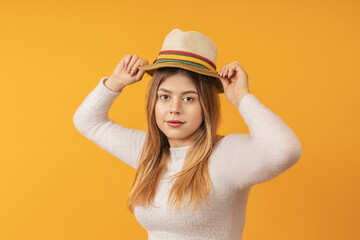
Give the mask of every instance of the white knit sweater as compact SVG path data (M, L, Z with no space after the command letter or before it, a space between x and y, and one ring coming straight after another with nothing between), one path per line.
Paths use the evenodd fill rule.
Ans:
M183 208L179 213L166 207L169 193L174 182L166 179L161 180L153 203L154 207L148 208L137 205L134 210L135 217L147 231L149 240L164 240L207 239L226 240L241 239L244 225L247 201L252 185L264 182L274 178L296 163L302 154L302 146L296 135L281 119L265 106L252 94L247 94L240 100L239 111L249 129L250 134L231 134L224 137L216 146L209 160L209 174L212 184L212 189L209 195L210 208L205 204L200 205L194 213L191 206ZM142 146L145 139L146 132L127 128L116 123L108 117L108 112L113 102L120 93L112 91L105 86L103 81L108 77L104 77L83 101L73 116L74 125L79 132L106 151L136 169ZM180 171L189 146L185 147L170 148L171 156L165 178Z

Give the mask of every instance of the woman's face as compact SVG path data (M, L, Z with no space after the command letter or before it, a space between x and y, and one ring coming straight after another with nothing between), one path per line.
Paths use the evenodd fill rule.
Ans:
M156 122L161 131L167 136L171 148L172 147L181 147L191 145L193 134L200 126L203 120L203 116L198 94L198 93L192 79L183 74L177 73L165 79L159 86L157 94L157 99L155 107L155 114Z

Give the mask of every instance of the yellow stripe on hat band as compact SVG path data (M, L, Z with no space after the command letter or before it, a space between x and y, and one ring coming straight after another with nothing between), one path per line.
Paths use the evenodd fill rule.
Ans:
M162 54L158 56L157 61L164 59L182 60L194 62L202 65L213 71L216 71L213 66L212 66L206 62L200 59L192 57L177 55L166 54Z

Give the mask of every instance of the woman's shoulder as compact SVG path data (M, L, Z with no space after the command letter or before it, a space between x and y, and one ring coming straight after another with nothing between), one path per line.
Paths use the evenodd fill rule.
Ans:
M229 144L231 142L245 141L250 139L250 135L248 134L232 133L233 134L222 135L218 135L220 138L217 144L223 145L224 144Z
M221 136L219 135L220 138L214 147L214 154L219 153L223 154L227 153L232 154L232 153L237 151L242 150L248 146L249 146L250 142L250 135L248 134L238 134L232 133L234 134L230 134Z

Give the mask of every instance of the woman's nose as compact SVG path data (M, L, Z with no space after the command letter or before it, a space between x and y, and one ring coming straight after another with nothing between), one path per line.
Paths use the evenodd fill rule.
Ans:
M170 108L170 113L175 114L179 114L181 111L181 100L174 99L171 103Z

